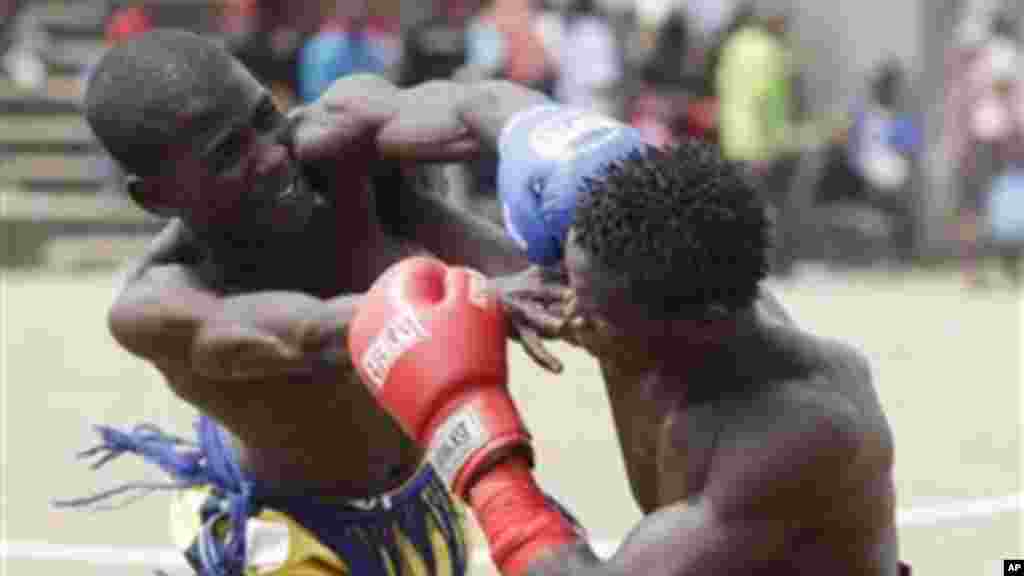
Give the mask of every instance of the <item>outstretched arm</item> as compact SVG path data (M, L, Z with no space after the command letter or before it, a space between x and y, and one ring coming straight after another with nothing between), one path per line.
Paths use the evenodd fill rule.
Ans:
M379 218L392 234L416 241L446 261L474 267L489 275L500 275L523 269L528 265L522 252L499 227L481 217L458 210L444 201L438 188L447 185L442 178L430 177L439 170L438 163L470 160L476 157L486 136L477 135L477 129L488 133L487 122L464 122L460 115L460 102L474 102L471 109L483 108L482 96L494 92L504 100L509 98L506 93L522 94L526 90L509 83L484 83L478 86L436 80L403 91L383 78L369 75L355 75L339 80L317 101L294 114L294 150L300 161L322 166L326 163L344 164L347 175L360 173L354 166L364 166L374 185ZM474 112L467 117L474 119L483 114Z
M408 161L461 161L473 158L481 148L495 151L503 128L518 112L539 105L553 103L547 96L514 83L505 81L487 81L467 83L444 81L434 81L400 92L397 101L397 114L383 126L377 137L378 147L385 156Z
M722 438L708 476L707 486L694 501L669 505L642 519L608 561L600 560L585 543L567 547L530 565L529 576L612 576L640 574L655 576L711 576L747 573L785 573L799 567L809 572L826 571L837 550L856 550L863 534L877 535L891 524L891 509L887 516L885 499L864 486L884 476L886 458L871 454L857 420L840 409L829 410L822 405L746 414L743 433ZM843 558L844 573L879 573L876 552L863 552L859 559L855 553ZM791 546L797 540L807 543L799 552ZM895 558L883 559L895 570ZM812 546L821 546L815 554Z
M540 560L527 571L527 576L622 576L640 574L655 576L713 576L730 574L749 573L749 568L769 558L771 550L786 546L784 532L779 523L767 522L757 525L748 522L742 526L732 525L719 518L707 503L691 506L681 504L664 509L646 517L635 527L614 555L606 561L601 560L585 542L564 549L557 555Z
M459 117L479 139L492 149L496 150L502 132L516 114L539 105L554 104L546 95L508 81L485 81L474 84L459 104Z
M438 171L437 163L474 159L482 147L495 147L502 122L522 109L547 100L544 96L508 82L487 82L469 85L436 80L402 91L379 76L357 75L338 80L316 103L296 116L295 153L303 162L365 163L373 184L378 217L390 234L414 241L444 261L471 267L491 276L506 276L526 270L529 264L523 252L500 227L479 216L458 209L443 200L437 188L446 184L442 178L429 177ZM557 369L557 362L533 340L526 349L550 369ZM533 322L532 328L543 335L553 335L555 319L549 316ZM531 311L516 310L513 317L523 321L543 314L543 307L531 306ZM526 291L520 291L519 301L527 299Z
M388 174L398 174L387 188L400 189L401 193L388 192L383 201L388 205L383 210L399 235L415 239L444 260L472 266L490 275L499 275L522 270L529 264L522 249L499 227L479 216L462 211L439 199L437 187L449 185L443 178L430 177L437 168L423 163L474 159L481 149L496 153L502 130L517 113L541 104L552 103L545 95L510 82L498 81L463 83L433 81L403 91L397 96L396 115L382 126L377 136L377 147L383 157L403 168L387 170Z
M442 199L437 187L447 185L437 166L401 166L395 163L375 179L378 211L382 223L391 234L399 237L413 239L433 254L447 262L456 263L474 268L490 276L498 276L523 271L529 264L524 253L501 228L486 218L460 209Z

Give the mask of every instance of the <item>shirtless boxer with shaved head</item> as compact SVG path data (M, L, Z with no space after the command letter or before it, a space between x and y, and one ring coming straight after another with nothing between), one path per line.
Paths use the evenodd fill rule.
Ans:
M452 84L429 84L403 92L378 77L362 76L339 80L318 102L287 116L275 107L269 93L240 63L214 43L190 33L160 30L115 47L104 55L88 85L85 116L105 148L132 178L128 190L140 207L171 219L143 259L132 269L109 314L109 328L122 347L158 368L175 394L200 410L195 447L145 425L129 432L102 427L103 444L87 454L113 456L132 451L161 466L185 492L174 501L174 532L191 565L199 574L463 574L467 568L462 516L422 452L376 404L357 379L344 346L346 326L361 296L382 271L399 259L425 251L493 273L519 272L528 266L520 251L500 230L468 219L417 193L407 163L466 158L479 146L475 137L434 109L451 110ZM505 282L502 291L521 328L544 328L541 306L515 308L515 285ZM558 363L525 337L538 359L554 370Z

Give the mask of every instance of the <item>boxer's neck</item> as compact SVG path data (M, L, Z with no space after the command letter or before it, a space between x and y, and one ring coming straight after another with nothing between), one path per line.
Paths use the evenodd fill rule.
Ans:
M660 403L702 403L722 390L724 380L735 381L734 374L741 372L745 356L763 348L769 337L752 312L743 311L732 317L711 322L682 322L675 326L667 325L664 333L648 340L648 355L645 365L635 365L637 381L642 383L643 395Z

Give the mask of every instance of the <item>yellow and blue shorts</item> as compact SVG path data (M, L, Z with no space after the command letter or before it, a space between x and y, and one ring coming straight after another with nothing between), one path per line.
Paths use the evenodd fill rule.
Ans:
M246 540L244 574L266 576L324 576L328 575L407 576L460 576L466 573L466 546L463 528L463 514L429 465L424 465L416 476L394 491L367 501L338 503L286 500L262 506L245 521ZM171 510L171 528L173 540L197 572L204 573L201 548L205 525L230 506L229 499L213 486L192 487L175 495ZM210 526L223 546L231 536L230 517L223 516Z
M199 576L464 576L467 570L467 548L464 513L431 466L425 463L412 478L399 488L366 501L327 501L303 494L284 496L243 471L222 427L203 415L196 421L197 443L167 435L152 425L142 425L127 433L110 427L96 427L104 442L81 455L101 457L95 468L125 453L133 453L160 467L174 480L170 485L137 484L120 487L94 496L58 503L64 506L85 506L130 491L172 487L176 490L171 511L172 537Z

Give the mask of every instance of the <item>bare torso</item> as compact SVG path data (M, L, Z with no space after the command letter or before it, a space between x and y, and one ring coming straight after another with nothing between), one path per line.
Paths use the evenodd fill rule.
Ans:
M751 438L749 422L768 415L805 414L807 408L852 410L861 425L863 464L856 467L858 477L843 494L832 494L834 504L828 509L815 509L803 540L790 543L794 548L784 561L787 574L836 573L836 565L850 567L850 574L895 574L896 536L894 526L894 490L891 477L891 436L868 375L853 350L806 334L787 321L761 310L765 335L729 348L709 357L690 375L689 394L674 394L681 377L652 371L641 375L628 373L608 363L602 365L631 488L638 505L647 515L674 504L710 497L725 507L743 482L749 481L748 462L756 457L748 446L772 446L771 432ZM808 508L799 498L780 494L777 501L750 515L785 516ZM779 440L778 452L787 449Z
M248 473L282 491L313 494L332 499L367 498L395 488L413 474L421 462L421 452L371 397L353 369L342 382L337 379L337 368L291 375L282 379L202 383L202 387L246 387L253 402L239 406L240 394L204 395L202 410L226 427ZM294 242L269 239L262 245L227 258L236 264L228 267L217 261L216 249L201 268L211 284L227 294L260 290L295 290L327 299L341 295L363 293L386 268L403 258L422 251L415 245L393 238L353 246L343 223L352 219L351 206L324 207L301 237ZM243 262L252 255L252 266Z

